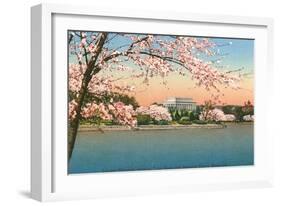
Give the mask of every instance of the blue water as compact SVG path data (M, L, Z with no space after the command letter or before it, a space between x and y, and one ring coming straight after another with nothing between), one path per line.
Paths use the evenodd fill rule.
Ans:
M226 166L254 165L254 154L253 147L254 143L253 134L253 125L232 125L222 129L195 129L144 131L106 131L105 133L95 132L80 132L78 135L72 157L69 163L69 167L68 171L70 174L79 173L108 172L115 171L149 170L162 169L187 168Z

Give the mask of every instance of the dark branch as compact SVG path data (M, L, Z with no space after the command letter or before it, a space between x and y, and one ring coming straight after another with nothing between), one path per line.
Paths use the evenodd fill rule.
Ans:
M172 57L165 56L161 56L156 54L154 54L147 52L140 52L140 54L148 55L161 59L175 63L187 69L189 69L184 63L179 60Z
M228 71L225 73L231 73L238 72L244 70L244 67L242 67L242 68L234 70Z
M112 54L104 58L104 61L109 61L111 59L115 58L119 56L128 56L125 54L128 54L132 50L134 45L139 43L143 41L145 41L149 38L148 37L149 36L144 37L136 41L129 45L124 45L114 50L116 51L118 49L123 48L121 47L129 46L129 47L126 52L125 51L123 55L123 52L120 52Z
M70 44L73 38L74 37L72 33L70 33L68 41L68 44Z
M84 54L86 55L83 55L85 58L86 65L88 65L88 57L87 52L84 44L83 46ZM86 37L82 37L82 32L80 32L81 38L80 36L81 42L83 38L87 38Z
M105 44L109 43L109 42L119 35L118 33L116 34L107 40L106 40Z

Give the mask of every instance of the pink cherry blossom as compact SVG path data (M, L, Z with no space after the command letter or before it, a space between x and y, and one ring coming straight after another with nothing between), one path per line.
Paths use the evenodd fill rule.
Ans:
M98 104L92 103L88 103L83 109L82 107L81 116L85 118L89 118L98 117L104 120L112 120L112 116L109 112L105 105L102 103Z
M225 121L235 121L236 119L235 115L231 114L225 114Z
M113 103L111 107L109 107L110 110L113 114L118 123L125 125L127 125L131 127L135 127L137 123L136 116L136 114L134 110L132 105L126 105L122 102L115 102L117 103Z
M246 121L254 121L254 115L245 115L244 117L243 115L243 120Z
M135 115L135 111L131 105L125 105L124 103L120 102L114 102L116 103L106 105L102 103L98 104L94 103L90 103L86 104L86 106L82 108L81 115L82 117L87 119L95 117L98 117L104 120L113 120L120 124L125 125L127 125L131 127L135 127L137 123Z
M128 92L132 92L136 89L134 85L129 85L125 83L121 84L119 80L119 84L116 83L115 79L109 76L100 76L94 75L91 79L88 86L88 92L89 92L96 95L100 95L106 92L108 93L113 92L122 92L120 93ZM73 92L77 93L80 91L82 83L83 77L83 75L86 70L86 66L85 64L81 65L74 64L70 64L69 67L69 90Z
M221 110L216 108L215 109L207 111L208 110L203 110L201 114L199 115L199 119L201 120L218 121L235 121L236 118L235 117L233 114L223 114L225 113Z
M76 117L77 114L76 109L78 104L77 103L75 100L73 100L69 102L69 106L68 111L69 114L68 115L69 119L72 120Z
M172 120L171 115L168 110L167 108L160 106L156 105L152 105L147 107L142 106L136 109L136 112L139 114L143 114L148 115L152 118L158 121L163 120L171 121Z

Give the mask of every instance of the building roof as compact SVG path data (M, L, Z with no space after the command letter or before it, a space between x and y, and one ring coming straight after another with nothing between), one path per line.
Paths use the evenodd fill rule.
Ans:
M193 101L193 99L188 97L169 97L163 102L166 103L195 103L197 102Z

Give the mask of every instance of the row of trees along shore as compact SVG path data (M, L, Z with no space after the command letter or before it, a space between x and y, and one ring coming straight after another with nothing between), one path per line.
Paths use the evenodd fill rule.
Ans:
M253 104L249 101L245 102L243 106L234 105L230 105L216 106L210 101L206 101L204 105L197 106L195 111L191 111L186 109L179 109L173 108L167 109L162 106L162 104L153 103L150 107L140 107L135 98L127 95L115 93L114 97L121 101L126 105L132 105L137 112L136 117L137 122L137 126L142 125L151 125L149 124L157 125L180 124L184 125L195 124L203 124L214 123L219 124L222 122L244 122L253 121L254 109ZM81 124L90 124L95 126L104 125L119 125L121 124L114 120L104 120L98 116L94 116L91 118L82 118Z
M102 120L112 120L120 124L134 127L137 123L137 113L133 104L127 105L123 102L122 95L118 97L115 93L125 93L131 92L135 89L133 85L118 85L118 79L114 77L114 74L126 72L131 74L130 79L142 78L144 84L149 84L150 79L159 76L163 78L176 73L183 76L189 75L194 82L196 86L204 88L212 93L214 99L218 100L220 94L222 93L219 88L224 87L235 89L239 89L239 82L242 77L238 74L239 70L219 70L217 66L218 62L214 60L220 55L217 48L225 45L217 45L209 39L184 36L170 36L143 34L132 34L101 32L68 31L69 57L69 98L68 151L68 159L70 159L74 147L78 129L81 120L95 118ZM133 65L134 73L129 65ZM155 106L152 110L155 112L157 110Z

